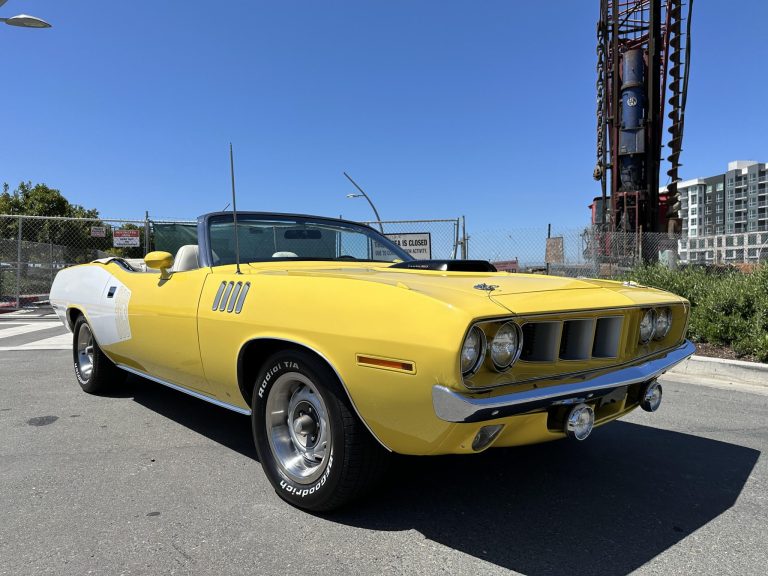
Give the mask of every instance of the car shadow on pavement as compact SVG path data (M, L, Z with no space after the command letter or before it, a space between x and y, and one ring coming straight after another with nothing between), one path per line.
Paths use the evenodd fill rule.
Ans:
M131 398L136 402L147 408L236 452L253 459L258 460L252 436L250 418L235 413L230 410L216 406L137 376L129 376L125 384L116 389L111 396Z
M757 450L696 436L623 422L596 429L586 442L561 441L526 447L490 450L474 456L394 457L390 471L370 496L339 511L323 516L323 520L371 530L390 531L416 530L429 540L494 564L532 576L567 573L573 575L627 575L734 506L761 453ZM139 404L249 458L257 459L251 436L250 419L133 376L118 397L131 397Z
M328 518L332 521L373 530L415 530L435 542L505 568L531 575L558 574L592 574L623 575L635 570L733 506L761 453L756 450L695 436L618 421L597 431L584 443L565 441L519 448L491 450L475 456L399 457L382 485L373 496Z

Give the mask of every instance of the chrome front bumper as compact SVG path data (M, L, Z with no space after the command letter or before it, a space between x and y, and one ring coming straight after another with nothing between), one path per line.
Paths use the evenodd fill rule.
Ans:
M687 340L681 346L669 352L663 357L590 378L587 374L581 381L517 392L501 396L474 398L466 396L441 385L435 385L432 390L433 405L436 415L442 420L449 422L475 422L492 420L548 407L553 405L589 401L609 394L618 388L649 381L659 376L694 353L695 345Z

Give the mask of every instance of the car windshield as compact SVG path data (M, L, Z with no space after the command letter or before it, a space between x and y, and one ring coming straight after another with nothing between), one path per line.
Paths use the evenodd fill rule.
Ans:
M238 213L237 232L241 262L269 261L278 259L303 260L337 260L391 262L413 260L411 256L381 234L368 227L338 220L300 216L291 216ZM213 265L235 264L235 238L232 214L223 214L210 217L208 233Z

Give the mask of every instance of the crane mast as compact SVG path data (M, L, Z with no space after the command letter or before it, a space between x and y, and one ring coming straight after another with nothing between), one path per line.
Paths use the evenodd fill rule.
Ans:
M597 36L597 162L593 177L601 182L602 196L594 200L593 223L598 232L676 232L680 231L679 202L677 196L690 56L690 20L693 0L601 0ZM662 159L663 127L667 125L667 194L659 194L659 177ZM668 110L666 123L663 115L667 105Z

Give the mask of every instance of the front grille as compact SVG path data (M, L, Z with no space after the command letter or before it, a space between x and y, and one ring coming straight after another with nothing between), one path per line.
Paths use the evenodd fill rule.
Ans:
M572 361L582 361L594 358L616 358L619 354L623 317L619 315L599 318L580 318L561 321L539 321L527 322L522 326L523 338L523 347L520 360L531 362L552 362L557 360Z

